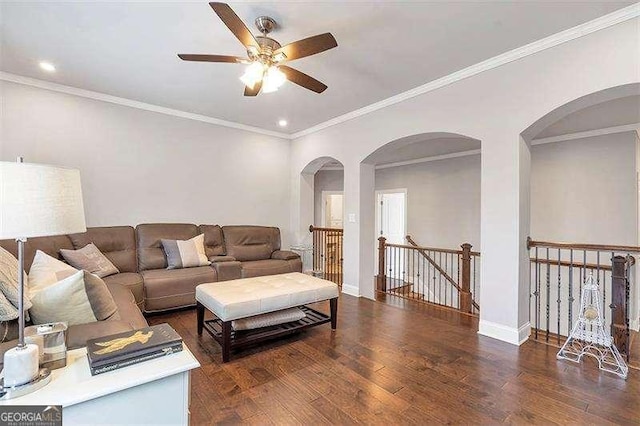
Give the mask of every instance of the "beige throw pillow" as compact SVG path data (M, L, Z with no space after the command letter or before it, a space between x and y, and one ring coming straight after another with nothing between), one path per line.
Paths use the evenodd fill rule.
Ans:
M204 245L204 233L188 240L174 240L160 239L165 252L168 266L167 269L176 269L203 266L212 264L207 258Z
M29 272L29 281L28 279L30 293L36 291L39 289L55 283L76 273L78 270L54 258L39 250L37 250Z
M79 271L74 274L53 284L37 289L32 295L32 307L30 311L32 321L35 325L53 322L66 322L69 326L88 323L106 319L115 313L117 308L113 299L105 283L100 278L85 271Z
M18 260L4 248L0 247L0 291L5 298L0 298L0 305L7 302L11 303L15 309L17 319L17 308L19 304L18 267ZM25 273L24 310L30 309L31 305L28 295L28 277ZM13 311L7 305L3 309L0 307L4 312ZM0 320L4 320L4 315L0 315Z
M76 250L61 249L60 252L64 259L72 266L77 269L81 269L89 272L101 278L111 275L119 273L119 271L107 257L92 243L91 243L80 249Z

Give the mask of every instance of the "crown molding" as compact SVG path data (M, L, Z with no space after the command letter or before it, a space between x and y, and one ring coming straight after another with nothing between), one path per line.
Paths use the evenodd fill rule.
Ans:
M640 3L636 3L611 13L507 52L412 89L342 115L295 133L290 134L278 132L212 117L169 108L97 92L0 71L0 80L36 87L139 109L178 117L289 140L293 140L319 131L415 97L506 64L581 37L640 16Z
M410 99L495 68L584 36L640 16L640 3L636 3L595 19L544 38L496 56L420 86L334 118L309 128L292 134L292 139L296 139L322 130L395 104Z
M230 128L291 140L292 136L288 134L267 130L262 128L256 127L203 115L169 108L102 93L32 78L0 71L0 80L31 86L86 98L102 101L134 108L178 117L207 123Z

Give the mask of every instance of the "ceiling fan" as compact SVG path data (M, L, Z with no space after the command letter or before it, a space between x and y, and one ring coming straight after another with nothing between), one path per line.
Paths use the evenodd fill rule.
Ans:
M228 4L210 1L209 5L240 42L246 47L248 58L223 55L193 54L177 54L180 59L188 61L231 63L249 64L241 80L245 85L244 96L256 96L259 92L267 93L275 91L288 80L304 88L320 93L327 89L326 85L310 76L284 64L290 61L309 56L337 47L337 43L332 34L326 33L303 39L283 46L275 40L267 35L278 26L275 20L266 16L259 16L254 23L263 36L254 36L234 12Z

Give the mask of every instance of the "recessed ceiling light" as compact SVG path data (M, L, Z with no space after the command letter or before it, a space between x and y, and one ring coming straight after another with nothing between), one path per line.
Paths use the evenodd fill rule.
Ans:
M281 127L286 127L288 123L287 120L283 119L282 119L278 121L278 125Z
M48 72L54 72L56 69L54 65L48 62L43 61L39 63L40 68Z

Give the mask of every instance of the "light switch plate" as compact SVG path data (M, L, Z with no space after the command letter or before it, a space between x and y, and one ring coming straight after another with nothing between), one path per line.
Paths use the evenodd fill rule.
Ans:
M355 223L356 221L356 214L351 213L349 214L348 215L348 221L351 223Z

